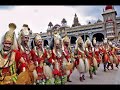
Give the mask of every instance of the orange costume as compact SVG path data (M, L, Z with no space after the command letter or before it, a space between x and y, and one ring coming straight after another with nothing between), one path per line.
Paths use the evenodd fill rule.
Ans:
M108 49L104 47L102 48L103 58L103 63L105 63L110 62L109 58Z

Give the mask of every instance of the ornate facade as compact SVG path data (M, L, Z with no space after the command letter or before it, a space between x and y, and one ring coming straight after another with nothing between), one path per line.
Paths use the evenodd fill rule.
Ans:
M75 42L79 34L81 35L84 41L85 41L88 36L91 40L95 37L96 37L96 40L100 42L103 41L104 38L107 38L112 41L113 40L118 41L116 40L120 40L120 15L119 17L115 16L117 15L117 13L112 5L107 5L103 11L102 15L103 17L103 21L99 19L98 20L97 22L93 24L92 22L92 25L90 21L87 25L81 25L79 22L78 18L76 14L75 15L72 26L71 27L67 25L67 22L65 18L63 18L62 22L61 20L61 25L58 24L54 25L53 25L51 21L48 25L48 28L46 33L40 33L43 39L44 39L44 43L46 43L45 45L49 44L50 41L52 36L53 36L54 32L58 32L62 35L60 36L64 36L65 33L67 33L71 40L71 44L75 44Z

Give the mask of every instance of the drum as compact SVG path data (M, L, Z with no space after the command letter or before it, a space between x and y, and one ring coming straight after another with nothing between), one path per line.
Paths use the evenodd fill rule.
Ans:
M79 63L77 67L78 71L81 72L85 72L85 65L83 59L79 59Z
M32 84L29 74L28 70L23 72L21 72L18 76L18 80L17 78L16 84L23 84L21 85L28 84Z
M67 62L66 66L66 70L72 70L74 65L73 63L69 62Z

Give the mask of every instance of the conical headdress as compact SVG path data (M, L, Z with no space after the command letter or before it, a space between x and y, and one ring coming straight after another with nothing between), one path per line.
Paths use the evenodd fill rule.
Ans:
M70 40L67 34L67 32L62 40L62 48L64 51L64 43L67 42L68 42L68 46L71 50L70 45Z
M68 36L66 34L64 38L63 37L63 42L70 42L70 40Z
M37 40L42 40L41 36L39 35L41 34L36 34L35 38L35 42L39 41Z
M4 41L11 42L13 43L12 48L13 49L18 49L18 43L16 37L14 29L15 30L16 29L16 25L14 23L10 23L9 26L9 28L10 30L6 32L4 37Z
M22 30L20 32L18 38L18 43L20 48L21 46L21 41L22 43L21 37L23 36L27 36L25 35L29 36L30 35L29 30L29 28L27 24L23 24ZM28 42L28 46L29 44L31 42Z
M78 47L78 44L81 43L83 44L82 48L83 47L84 48L84 44L83 40L81 36L79 36L76 41L76 44L75 49L79 48Z
M93 47L92 44L92 43L89 38L88 36L87 39L85 43L85 47L89 47L88 46L89 43L91 47Z
M79 43L83 43L83 40L81 36L79 36L76 41L77 45Z
M14 23L10 23L9 26L10 30L6 32L4 37L4 41L7 41L10 42L8 41L13 42L14 40L14 32L15 34L14 30L16 29L16 25Z
M23 29L22 27L21 33L23 36L28 35L29 35L29 28L27 24L23 24Z

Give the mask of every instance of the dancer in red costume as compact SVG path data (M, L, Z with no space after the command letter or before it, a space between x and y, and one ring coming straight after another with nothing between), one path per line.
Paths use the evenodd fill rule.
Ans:
M75 59L75 65L77 69L80 74L80 79L79 77L80 81L86 80L85 79L85 73L89 71L89 63L87 58L86 57L85 52L84 43L81 36L79 36L76 41L76 45L74 54L76 55L74 55Z
M70 65L73 66L74 60L72 53L72 52L70 44L70 40L68 36L67 37L67 33L62 40L62 46L63 54L66 60L66 63L72 64ZM72 74L73 68L72 68L68 70L66 70L67 78L68 83L69 82L73 82L70 80L70 75Z
M57 73L57 77L58 78L54 77L55 79L55 84L64 84L63 80L62 82L64 76L66 73L64 68L63 67L63 57L64 59L63 54L62 47L61 42L62 44L62 39L58 33L56 33L55 32L54 37L51 44L52 51L51 54L51 59L50 57L49 61L53 66L53 72L60 72L58 73Z
M106 72L106 66L109 62L110 64L109 53L109 47L107 38L105 38L103 43L102 52L103 56L102 59L104 67L104 71Z
M90 67L89 71L90 77L90 79L93 79L93 73L96 74L97 66L97 61L94 56L94 49L92 43L88 37L85 43L85 51L87 58L89 61Z
M10 23L9 25L9 29L11 29L5 33L3 40L3 47L1 51L0 52L0 84L16 84L17 78L17 76L20 72L17 71L19 70L18 63L24 63L24 61L21 57L21 55L19 51L18 52L18 47L16 39L14 30L16 29L16 25L14 23Z
M45 64L45 60L48 60L50 58L47 52L47 51L43 46L43 41L40 35L38 34L37 34L34 39L34 46L33 50L31 50L32 59L34 62L36 66L37 76L37 83L39 84L43 84L41 83L47 80L47 79L51 79L52 77L52 70L51 72L50 67L49 70L47 70L46 74L44 71L46 62ZM49 69L47 68L45 68L47 69Z
M118 49L119 51L120 48L117 48L114 44L113 46L112 42L109 41L109 54L110 58L109 56L110 62L109 64L108 62L107 68L109 71L109 67L110 65L113 70L114 68L114 66L112 65L116 64L117 69L119 64L119 59L116 53Z
M93 39L94 50L94 54L98 64L98 68L101 62L101 57L100 52L101 54L100 49L100 48L96 41L96 38Z
M18 38L19 44L19 50L21 53L24 60L25 60L26 66L25 65L26 68L30 78L29 84L33 84L36 78L36 73L35 75L36 70L35 72L35 67L34 63L32 59L31 50L29 44L30 46L29 42L30 38L29 28L27 24L24 24L22 29L19 35L19 40ZM20 65L21 68L24 69L21 67L24 67L24 65Z

